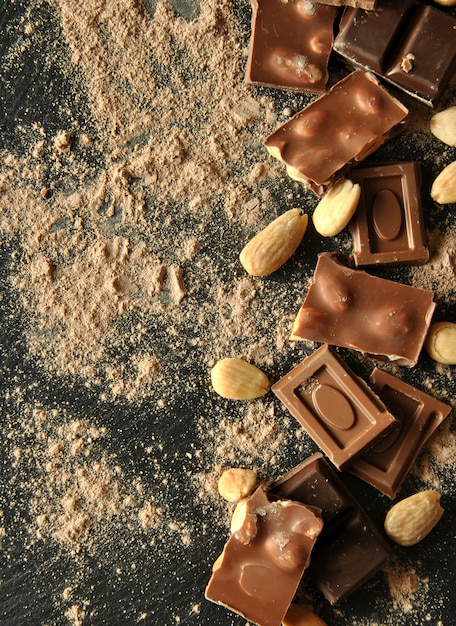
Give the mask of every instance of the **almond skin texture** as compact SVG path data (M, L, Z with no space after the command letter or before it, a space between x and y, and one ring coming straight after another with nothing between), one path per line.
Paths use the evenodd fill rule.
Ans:
M433 200L440 204L448 204L456 202L456 160L444 168L435 179L431 188L431 196Z
M291 209L278 217L250 240L244 247L239 256L241 264L250 275L259 277L269 275L281 267L293 254L301 242L307 228L308 216L297 209Z
M453 147L456 146L456 106L452 106L437 113L430 119L430 130L435 137L446 144Z
M214 390L221 396L228 399L245 400L257 398L265 394L269 391L271 384L267 375L256 366L238 358L226 358L217 362L211 371L211 380Z
M432 324L429 329L424 345L426 350L431 358L436 361L443 364L456 364L456 323L444 321Z
M440 519L444 511L440 504L440 493L434 490L425 490L417 493L396 503L388 512L385 519L384 526L385 531L389 538L401 546L411 546L416 544L422 540L434 527Z

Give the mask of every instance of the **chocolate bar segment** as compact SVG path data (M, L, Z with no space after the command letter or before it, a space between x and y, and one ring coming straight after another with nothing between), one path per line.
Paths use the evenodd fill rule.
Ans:
M272 386L272 390L336 466L341 469L351 464L354 458L371 446L391 428L395 419L361 379L354 375L345 363L326 345L314 352L285 376Z
M221 555L214 564L212 575L206 589L206 598L238 613L251 622L265 626L280 626L310 559L310 555L316 539L324 524L314 510L301 503L281 499L270 500L261 486L240 506L244 506L241 524L237 523Z
M375 9L378 0L319 0L319 3L328 5L337 6L348 6L356 8L362 8L366 10L371 10Z
M284 2L277 0L251 0L252 10L252 21L246 77L248 83L323 94L328 77L328 61L334 39L333 26L336 15L336 8L309 1L291 0Z
M381 360L387 360L410 367L416 364L423 346L435 307L433 292L370 275L363 271L352 269L345 264L343 256L333 253L320 253L312 284L294 323L291 339L297 340L304 339L354 349Z
M351 65L375 72L409 94L430 106L436 106L447 88L456 68L456 20L448 14L434 7L418 3L413 0L380 0L376 11L368 11L348 7L344 12L334 44L334 50L346 59Z
M318 587L332 605L343 600L362 585L381 569L391 558L393 554L391 547L375 524L351 494L330 464L320 453L315 453L273 483L270 488L271 492L277 496L319 507L324 523L323 529L316 541L312 554L311 562L306 574Z
M349 225L353 240L353 254L356 266L417 264L426 262L429 258L429 251L425 243L426 238L421 200L421 176L419 162L397 162L390 163L362 165L351 170L350 177L352 181L359 184L361 188L360 200L354 217Z
M387 436L349 466L348 471L372 485L392 499L396 496L424 443L449 414L451 407L409 384L383 370L375 368L371 374L369 381L372 388L396 418L396 424Z
M373 152L388 138L399 130L408 113L407 109L384 89L372 74L361 71L356 71L337 83L327 94L322 95L282 125L263 142L270 154L284 163L290 176L310 188L320 197L347 170Z

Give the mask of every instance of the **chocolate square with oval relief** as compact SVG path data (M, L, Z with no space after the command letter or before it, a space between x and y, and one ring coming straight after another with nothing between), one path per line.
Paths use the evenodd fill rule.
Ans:
M364 382L352 372L349 367L325 344L313 353L294 369L272 386L272 390L304 428L331 461L340 469L347 467L357 457L383 437L396 421L394 417L379 399Z
M350 174L351 180L361 186L361 193L358 207L349 227L353 238L353 254L356 266L420 264L429 260L429 251L425 242L426 238L421 199L421 179L420 164L416 162L395 162L364 165L354 168Z

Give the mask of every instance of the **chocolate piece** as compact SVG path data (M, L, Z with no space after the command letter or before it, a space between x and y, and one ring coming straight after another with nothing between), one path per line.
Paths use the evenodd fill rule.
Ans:
M314 352L290 372L272 386L272 390L336 466L340 469L352 463L354 458L368 448L388 431L395 419L361 379L351 372L347 365L325 345Z
M320 4L324 4L336 6L348 6L358 8L362 8L367 10L371 10L375 9L378 0L318 0Z
M321 518L310 508L301 503L284 500L269 501L263 487L259 487L245 502L245 515L242 525L237 524L225 546L221 555L214 565L211 578L206 589L206 598L235 611L251 622L265 626L280 626L296 591L304 570L308 565L315 541L323 526Z
M263 142L271 155L285 163L289 175L309 187L320 197L344 172L378 148L390 135L398 130L408 113L406 108L383 88L372 74L361 71L356 71L334 85L328 93L318 98L282 125Z
M366 266L390 264L396 265L425 263L429 258L429 251L425 244L425 232L421 200L421 179L419 162L398 162L396 163L371 164L354 168L350 173L351 181L360 184L361 192L359 203L355 215L350 224L354 247L353 254L356 266Z
M449 414L451 407L385 371L375 368L371 374L369 380L374 391L397 419L397 423L387 436L361 457L355 460L347 470L372 485L391 498L395 497L424 443Z
M312 284L294 323L291 339L305 339L355 349L381 360L393 361L399 365L414 366L418 360L435 308L432 292L370 275L361 270L354 270L343 264L343 256L331 253L321 253L318 258Z
M271 492L276 495L319 507L325 525L316 542L312 554L311 562L306 574L318 587L329 601L334 604L342 600L362 585L384 566L392 556L393 552L388 543L372 520L353 497L329 463L320 453L316 453L305 460L271 485Z
M430 106L436 106L447 87L456 69L456 21L453 17L434 7L421 4L411 0L382 0L376 11L366 11L352 8L346 9L341 20L339 31L334 43L334 49L352 65L372 71L385 78L396 86Z
M269 86L323 94L328 77L328 61L333 43L333 26L337 9L310 1L292 0L285 2L278 0L251 0L252 10L252 27L246 76L247 82Z

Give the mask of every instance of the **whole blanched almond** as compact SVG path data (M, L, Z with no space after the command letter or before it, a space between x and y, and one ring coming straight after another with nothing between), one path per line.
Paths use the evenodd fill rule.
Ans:
M444 511L440 504L440 493L434 490L424 490L400 501L389 510L385 518L384 527L386 534L396 543L403 546L409 546L414 545L422 540L435 526L442 516Z
M243 400L258 398L269 391L271 383L268 377L264 372L254 365L238 358L226 358L217 362L211 370L211 380L214 390L221 396L225 398Z
M435 0L436 3L443 6L456 6L456 0Z
M307 228L308 216L298 209L291 209L278 217L256 235L245 245L240 254L240 261L246 271L253 276L267 276L281 267L293 254L301 242Z
M448 204L456 202L456 160L444 168L435 179L431 188L431 198L440 204Z
M435 137L446 144L453 147L456 146L456 106L452 106L437 113L430 119L430 130Z
M361 191L359 184L354 184L350 179L345 179L331 188L321 200L317 206L313 214L313 221L315 228L320 235L327 237L334 236L340 233L347 225L353 216L358 205Z
M440 363L445 364L456 364L456 323L444 321L433 323L429 328L424 345L426 350L431 358Z

